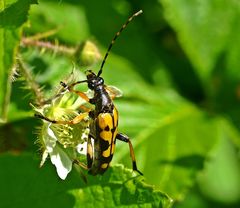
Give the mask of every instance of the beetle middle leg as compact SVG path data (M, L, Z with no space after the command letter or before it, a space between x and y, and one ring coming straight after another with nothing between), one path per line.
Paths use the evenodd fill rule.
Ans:
M89 112L86 112L82 113L77 116L71 120L67 121L59 120L54 120L49 118L37 113L36 112L35 117L38 117L39 118L55 124L67 124L71 125L80 123L84 118L88 116Z
M132 168L133 170L138 172L141 175L143 175L137 168L136 160L132 144L128 136L121 133L118 133L116 137L116 139L120 140L129 144L130 154L132 161Z
M89 170L92 166L94 153L93 151L92 140L93 136L89 134L87 142L87 165L86 165L82 163L78 160L75 160L72 162L80 166L86 170Z
M92 138L93 138L92 135L89 134L88 136L87 147L87 166L88 170L92 167L94 152L93 153Z

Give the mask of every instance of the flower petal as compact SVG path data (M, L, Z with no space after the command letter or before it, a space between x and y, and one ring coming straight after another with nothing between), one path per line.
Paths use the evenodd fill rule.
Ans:
M47 127L47 131L45 132L47 132L43 139L46 147L46 150L50 153L51 153L56 145L57 138L54 133L52 129L50 128L52 124L50 122Z
M48 156L48 151L46 150L45 149L42 155L42 158L40 163L40 167L42 167L44 164Z
M50 154L51 161L55 166L59 177L64 181L70 171L72 170L72 162L71 160L65 152L57 145L56 145L52 152Z

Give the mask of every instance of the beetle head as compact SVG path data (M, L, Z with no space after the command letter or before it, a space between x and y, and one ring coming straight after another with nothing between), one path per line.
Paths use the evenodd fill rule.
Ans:
M104 84L104 82L103 78L99 77L93 72L91 70L87 70L86 73L88 85L89 89L93 90L97 88L99 86Z

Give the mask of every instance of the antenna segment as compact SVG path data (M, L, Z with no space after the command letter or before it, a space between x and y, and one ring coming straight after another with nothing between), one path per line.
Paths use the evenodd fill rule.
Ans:
M123 24L121 28L115 35L110 44L103 60L99 71L97 75L99 77L101 75L103 67L108 56L111 49L115 42L117 38L126 27L133 19L134 18L143 13L142 9L141 11L140 9L139 11L135 13L130 17L128 19L125 24Z

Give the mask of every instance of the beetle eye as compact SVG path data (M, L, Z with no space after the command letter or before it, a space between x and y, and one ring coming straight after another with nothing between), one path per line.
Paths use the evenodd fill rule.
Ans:
M99 81L100 84L104 84L104 82L103 77L102 79L100 76Z
M93 83L89 83L88 86L91 90L92 89L94 88L94 84Z

